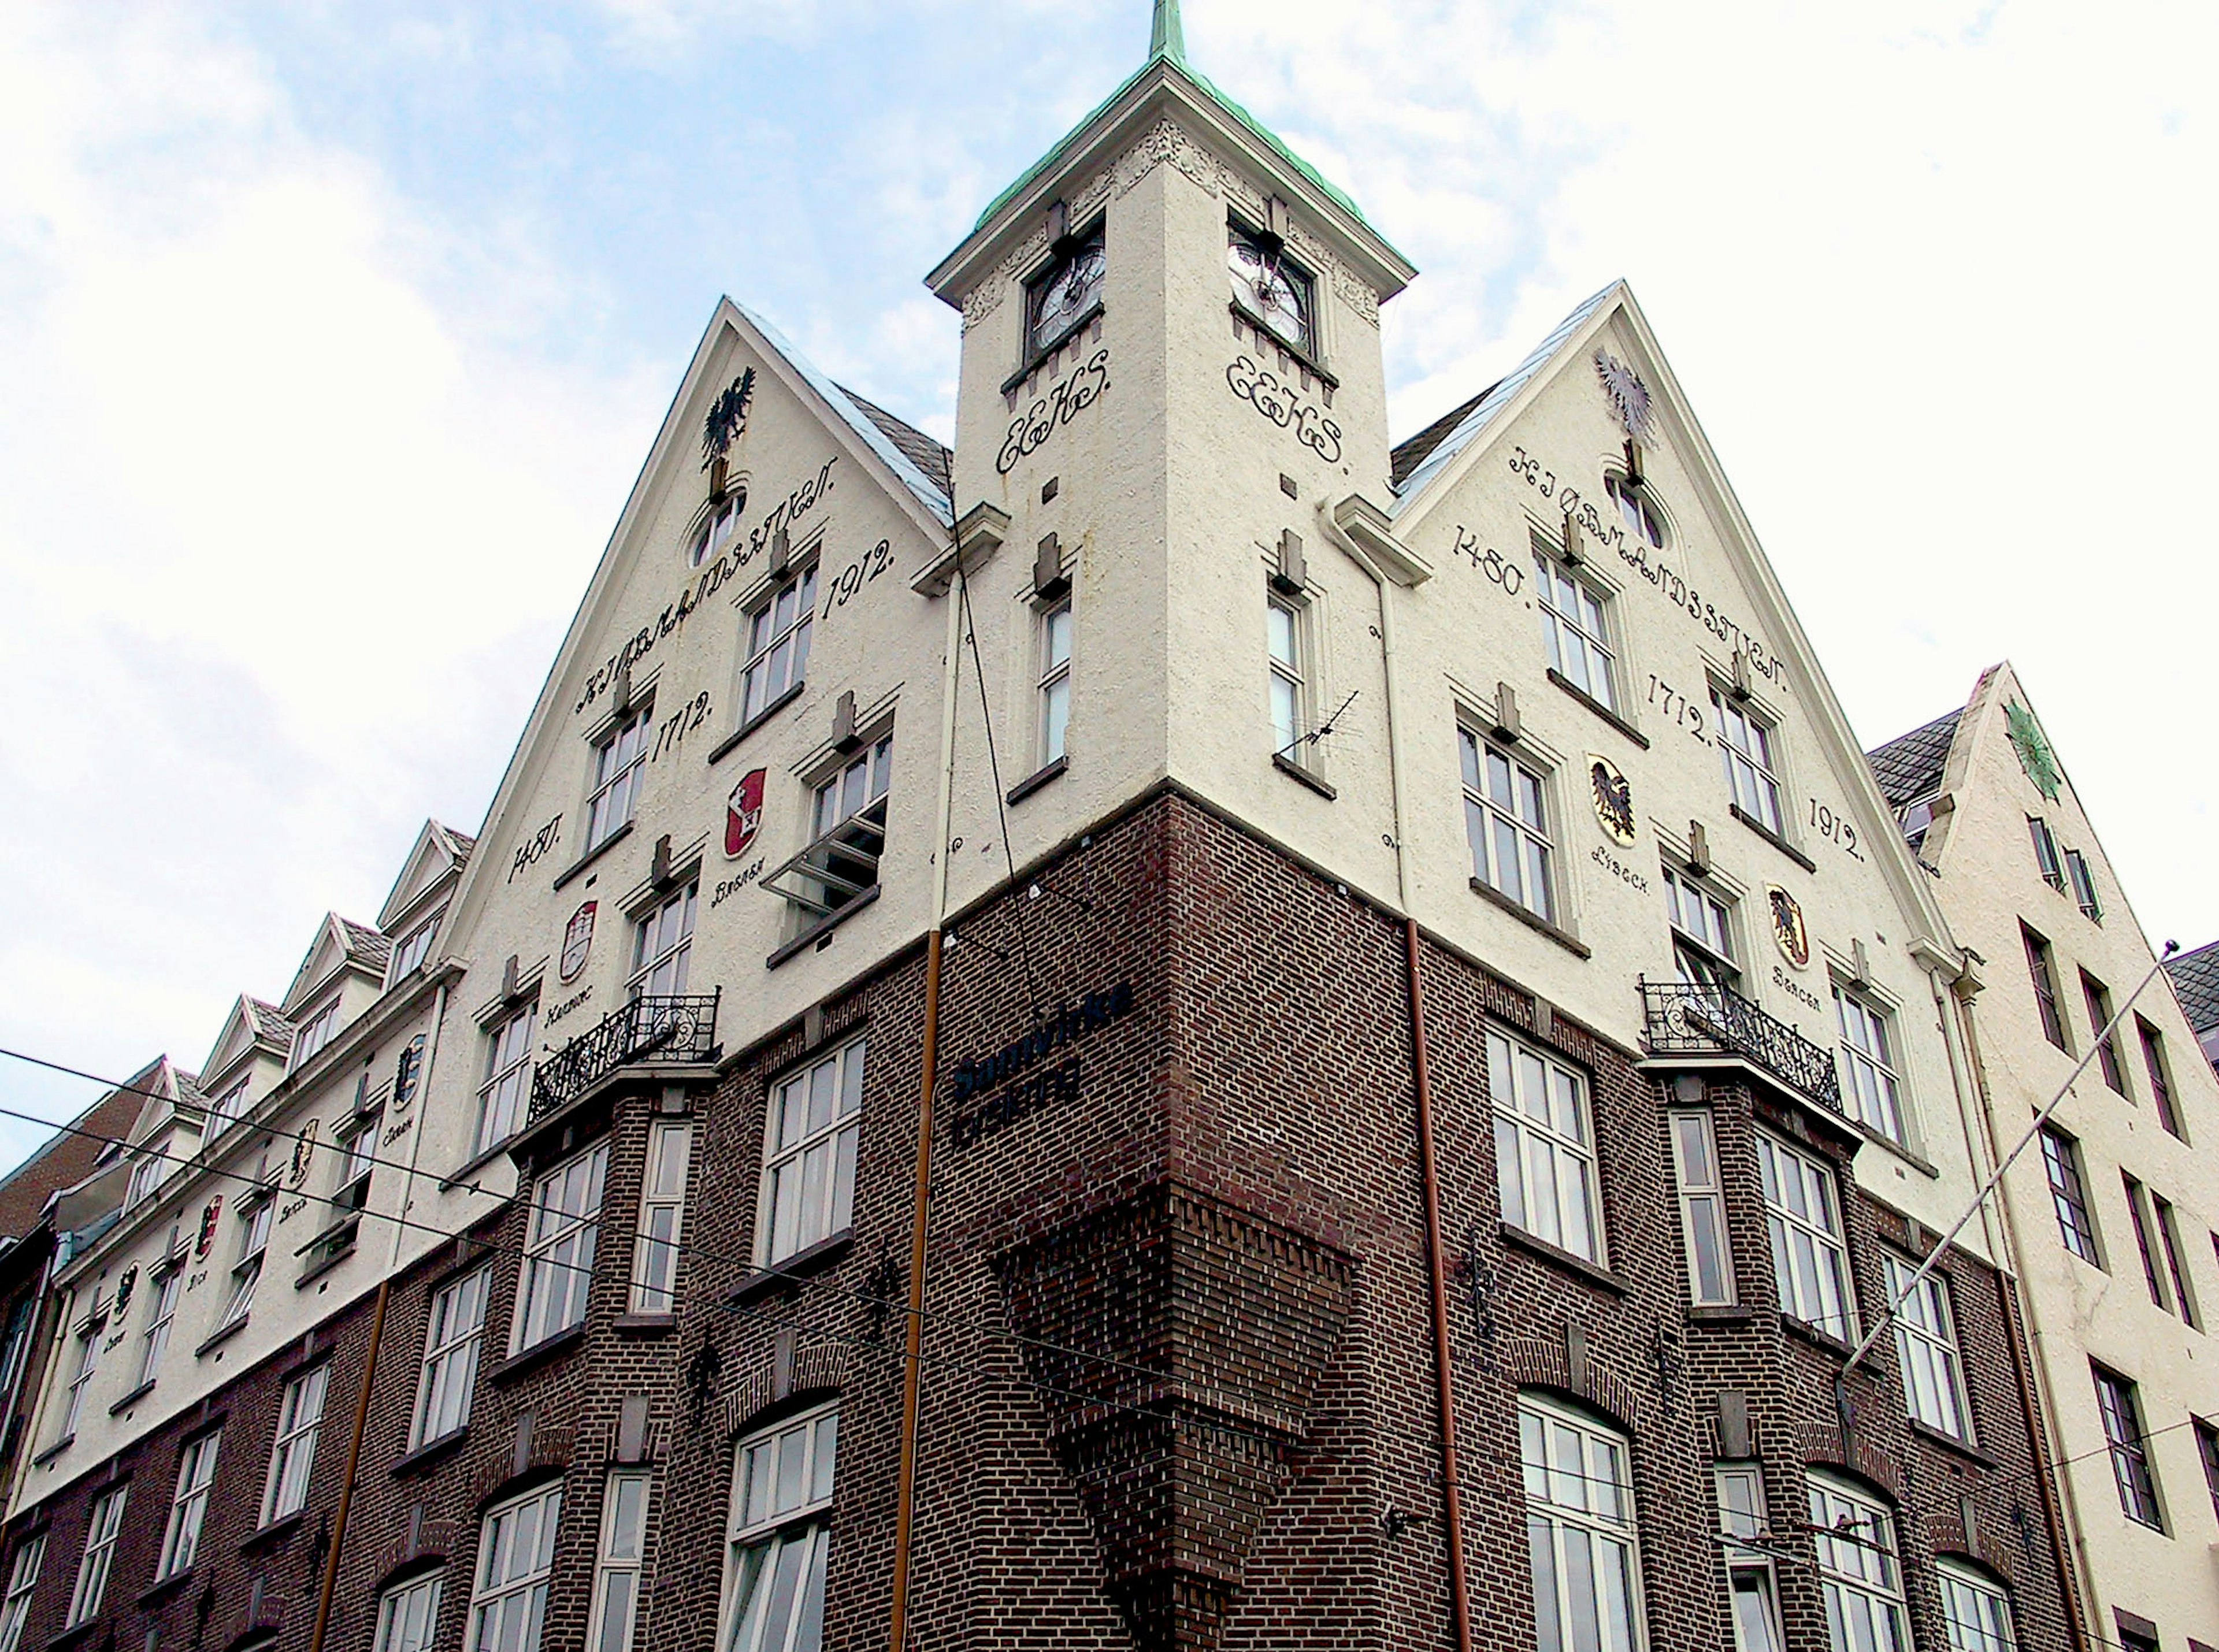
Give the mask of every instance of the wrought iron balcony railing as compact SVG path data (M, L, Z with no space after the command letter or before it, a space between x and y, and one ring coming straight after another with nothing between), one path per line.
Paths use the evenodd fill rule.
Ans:
M1652 1054L1739 1054L1830 1111L1842 1112L1838 1075L1833 1055L1731 989L1719 984L1642 979L1646 1040Z
M681 1064L712 1059L720 992L706 996L636 997L610 1013L591 1029L573 1039L534 1071L529 1121L535 1122L558 1111L609 1074L623 1067L643 1063Z

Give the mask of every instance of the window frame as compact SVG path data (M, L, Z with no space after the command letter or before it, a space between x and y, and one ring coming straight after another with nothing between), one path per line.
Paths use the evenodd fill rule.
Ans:
M1315 743L1305 738L1315 727L1315 694L1311 640L1308 634L1310 605L1302 598L1284 593L1266 586L1266 661L1267 716L1272 730L1273 759L1305 767L1313 767ZM1280 618L1284 617L1285 653L1280 650ZM1288 711L1284 720L1279 712L1283 697Z
M426 1652L436 1643L440 1609L444 1604L444 1568L412 1576L380 1593L372 1652ZM428 1594L430 1603L422 1614L419 1637L402 1639L407 1629L395 1630L409 1602Z
M1730 801L1744 816L1783 841L1787 841L1787 814L1781 799L1787 789L1776 739L1780 724L1726 687L1712 682L1710 695L1717 724L1714 742L1719 750ZM1737 726L1749 737L1735 738Z
M2079 969L2079 978L2104 1084L2118 1095L2131 1099L2125 1075L2125 1068L2117 1047L2116 1029L2110 1027L2114 1014L2110 989L2083 966Z
M326 1359L287 1380L282 1389L258 1529L265 1529L301 1512L307 1507L332 1363ZM302 1398L313 1390L313 1401Z
M1882 1138L1899 1146L1909 1145L1904 1081L1896 1062L1893 1009L1868 991L1835 977L1831 983L1840 1040L1835 1048L1843 1098L1855 1117ZM1878 1049L1861 1041L1852 1019L1862 1023Z
M1035 688L1036 715L1035 720L1035 770L1067 756L1067 732L1072 696L1075 605L1068 594L1041 608L1035 622L1037 676Z
M339 1018L344 994L337 991L298 1022L287 1064L288 1074L298 1071L331 1043L339 1030Z
M890 719L875 723L876 730L811 775L806 785L808 838L802 849L760 881L795 909L790 939L795 941L835 922L876 896L889 837L893 729ZM847 779L860 769L862 777L855 806L848 807Z
M744 630L739 680L740 728L748 728L805 685L807 664L814 637L819 556L814 547L790 564L785 574L774 580L743 611ZM784 626L778 625L779 605L790 597L793 606ZM776 662L782 674L775 687L770 686L773 663L784 652ZM755 686L759 680L765 686L758 696Z
M421 964L428 955L439 923L446 915L447 908L444 905L412 928L393 946L383 984L389 990Z
M698 874L689 874L683 887L675 889L632 914L631 960L625 989L627 1001L685 997L690 971L690 956L698 919L699 879ZM648 991L663 977L670 991ZM674 925L674 932L664 938L666 919Z
M1661 867L1668 905L1668 922L1673 941L1675 974L1688 984L1738 991L1743 976L1735 934L1740 901L1710 879L1667 860ZM1705 921L1701 928L1690 928L1688 920L1691 905L1696 919Z
M1638 1652L1647 1643L1631 1436L1611 1424L1529 1389L1520 1392L1516 1401L1522 1499L1528 1538L1529 1579L1539 1652L1571 1652L1580 1623L1591 1624L1605 1652ZM1587 1543L1586 1577L1592 1589L1582 1614L1572 1592L1581 1568L1565 1564L1567 1540L1575 1533ZM1607 1575L1596 1551L1607 1543L1619 1549L1620 1599L1607 1601L1601 1581ZM1578 1466L1560 1468L1554 1446L1569 1434L1578 1444ZM1549 1563L1549 1609L1543 1610L1544 1581L1537 1569L1545 1532ZM1598 1450L1609 1453L1618 1472L1610 1477L1595 1473ZM1560 1481L1576 1486L1578 1503L1559 1498ZM1603 1615L1608 1606L1622 1606L1623 1616L1607 1624ZM1608 1487L1613 1509L1601 1507L1605 1496L1587 1488ZM1537 1437L1542 1448L1538 1461L1531 1451Z
M79 1344L78 1368L65 1388L65 1410L53 1443L56 1446L74 1438L78 1422L82 1419L84 1394L97 1376L103 1363L102 1347L107 1321L103 1314L79 1328L76 1334Z
M2067 877L2061 849L2052 829L2044 817L2029 814L2027 818L2037 872L2044 883L2059 893L2067 893Z
M466 1638L466 1652L476 1652L484 1644L483 1630L488 1611L498 1612L511 1599L524 1599L527 1635L513 1643L516 1652L538 1652L544 1632L563 1510L563 1481L557 1480L533 1487L494 1506L481 1518ZM512 1572L495 1582L490 1576L502 1541L516 1530L513 1523L525 1508L536 1509L533 1562L529 1570ZM513 1643L499 1640L493 1643L506 1646Z
M717 1644L727 1652L789 1652L799 1619L808 1612L810 1590L817 1592L817 1610L821 1618L829 1547L838 1489L837 1465L840 1406L836 1400L817 1405L751 1432L735 1443L724 1537ZM743 1573L749 1557L759 1551L773 1563L789 1546L803 1549L787 1622L779 1639L769 1639L766 1624L746 1643L739 1637L748 1625L743 1615L756 1597L751 1581L762 1575L762 1562L751 1574ZM804 1438L800 1469L810 1494L796 1504L747 1519L751 1452L772 1450L771 1480L785 1440L797 1435Z
M1507 742L1499 742L1460 723L1458 732L1466 839L1476 882L1551 927L1563 927L1555 845L1550 823L1555 810L1551 790L1553 773ZM1514 849L1515 887L1505 888L1497 863L1504 832L1510 834ZM1502 765L1508 774L1509 801L1495 797L1495 770L1489 760ZM1538 881L1539 904L1527 898L1528 885ZM1529 803L1538 819L1526 819L1521 810Z
M2141 1413L2137 1383L2095 1361L2091 1362L2098 1412L2122 1510L2129 1520L2160 1532L2167 1531L2161 1494Z
M690 1117L652 1119L648 1133L632 1259L629 1311L635 1315L666 1315L674 1312L676 1276L683 1243L684 1217L690 1180L693 1127ZM678 1143L674 1187L665 1185L665 1145L674 1138Z
M164 1258L164 1264L153 1281L154 1289L147 1323L141 1334L141 1363L139 1387L149 1387L156 1381L173 1325L183 1283L183 1266L173 1255Z
M1761 1464L1737 1458L1713 1463L1713 1482L1727 1583L1727 1605L1737 1652L1785 1652L1786 1640L1775 1568L1771 1555L1754 1545L1769 1537L1768 1512ZM1744 1580L1754 1586L1746 1592L1754 1595L1763 1615L1761 1641L1748 1634L1739 1602ZM1729 1493L1729 1482L1749 1487L1748 1507L1738 1507Z
M511 1355L522 1353L587 1322L598 1259L600 1225L606 1202L611 1141L605 1136L534 1177L514 1303L510 1346ZM576 1209L555 1206L550 1195L562 1196L575 1184L581 1202ZM572 1247L567 1260L556 1255L567 1246Z
M859 1155L868 1043L867 1029L778 1076L770 1084L766 1108L764 1158L760 1177L755 1259L759 1269L774 1269L798 1254L852 1229L855 1165ZM822 1208L814 1227L802 1222L805 1206L817 1190L807 1161L811 1152L829 1144ZM811 1127L808 1117L817 1072L831 1071L830 1113L825 1122ZM810 1180L796 1183L791 1207L798 1233L783 1218L786 1183L781 1173L791 1164ZM798 1094L803 1106L799 1133L790 1140L780 1140L791 1098ZM844 1202L848 1220L837 1220Z
M10 1559L9 1576L4 1595L0 1595L0 1652L19 1652L43 1563L48 1533L44 1530L35 1532L18 1543Z
M192 1437L180 1448L178 1474L154 1575L158 1583L190 1571L196 1559L219 1457L221 1432L220 1426Z
M2146 1072L2151 1089L2154 1110L2162 1127L2173 1137L2185 1142L2188 1139L2182 1124L2160 1030L2138 1012L2135 1018Z
M1917 1265L1882 1251L1883 1273L1908 1418L1965 1444L1976 1444L1975 1425L1949 1281L1940 1270L1929 1270L1905 1296Z
M1984 1573L1947 1556L1936 1559L1937 1589L1949 1652L2016 1652L2015 1614L2008 1591ZM1990 1606L1998 1614L1992 1622L1965 1623L1962 1596L1968 1597L1975 1607Z
M2048 941L2022 921L2020 926L2040 1022L2047 1040L2067 1054L2074 1053L2056 974L2054 949Z
M2043 1121L2039 1133L2046 1182L2065 1249L2085 1263L2108 1271L2077 1139L2050 1121Z
M2085 854L2078 848L2066 848L2063 853L2064 865L2070 893L2081 912L2093 922L2101 923L2103 917L2102 902L2095 885L2092 870Z
M1619 517L1638 543L1644 543L1651 550L1663 550L1669 542L1669 531L1653 494L1645 482L1637 482L1621 469L1605 472L1604 481L1606 494L1611 500Z
M268 1248L274 1223L276 1199L272 1193L261 1193L237 1212L244 1226L239 1258L231 1268L232 1290L219 1329L227 1329L248 1319L260 1277L266 1267Z
M1832 1652L1852 1652L1858 1644L1877 1645L1883 1652L1912 1652L1913 1646L1895 1512L1877 1497L1838 1475L1811 1469L1805 1475L1814 1557ZM1845 1643L1841 1631L1849 1599L1865 1603L1868 1636ZM1861 1522L1880 1535L1878 1540L1845 1536L1839 1519ZM1886 1642L1877 1631L1877 1619L1890 1619L1893 1627ZM1843 1508L1840 1517L1827 1518L1837 1503Z
M1737 1279L1730 1232L1730 1220L1713 1119L1708 1109L1674 1109L1667 1115L1672 1137L1673 1161L1691 1307L1730 1307L1738 1302ZM1712 1230L1719 1281L1718 1294L1708 1294L1702 1280L1697 1230L1706 1223ZM1696 1129L1709 1165L1708 1180L1701 1180L1690 1165L1685 1132L1691 1126ZM1708 1210L1708 1217L1699 1222L1697 1209Z
M1756 1132L1760 1175L1760 1199L1764 1210L1776 1293L1783 1315L1851 1345L1858 1340L1859 1318L1838 1177L1833 1166L1764 1130ZM1798 1192L1806 1203L1812 1189L1821 1190L1829 1222L1822 1225L1804 1210L1785 1202L1779 1166L1782 1159L1797 1171ZM1814 1270L1830 1260L1831 1265L1811 1277L1818 1300L1806 1301L1801 1267L1807 1263ZM1837 1312L1826 1313L1826 1280L1831 1276ZM1812 1305L1822 1310L1820 1318L1802 1311ZM1792 1242L1799 1236L1808 1242L1799 1249Z
M633 820L645 765L653 710L652 693L643 696L612 721L606 731L590 742L592 758L588 767L586 826L581 854L592 854ZM612 796L618 796L618 804L606 809L604 805Z
M641 1614L643 1588L654 1494L654 1472L643 1467L610 1469L605 1480L586 1646L589 1652L631 1652ZM622 1487L636 1485L640 1488L627 1555L616 1552L617 1525L625 1511ZM612 1597L619 1579L629 1579L630 1592L621 1608L625 1618L620 1639L610 1641Z
M1608 1256L1590 1079L1578 1069L1489 1025L1485 1033L1501 1219L1507 1226L1599 1267L1607 1267ZM1568 1202L1576 1211L1584 1233L1573 1233L1567 1214ZM1563 1121L1568 1083L1570 1124ZM1546 1185L1546 1211L1538 1194ZM1531 1094L1538 1071L1538 1095Z
M1617 593L1576 567L1536 534L1530 541L1538 586L1536 607L1540 617L1549 668L1583 695L1616 714L1621 714L1619 649L1612 641L1611 608ZM1572 589L1575 606L1592 612L1566 614L1560 600L1560 585ZM1576 672L1567 661L1576 661Z
M494 1266L488 1261L450 1279L433 1290L427 1306L425 1345L415 1402L412 1408L409 1449L414 1450L466 1430L474 1407L475 1383L482 1358ZM465 1326L457 1318L456 1305L472 1317ZM434 1424L452 1412L455 1419L434 1430Z
M2152 1189L2148 1190L2160 1241L2164 1252L2176 1312L2191 1329L2203 1330L2201 1314L2192 1277L2182 1252L2175 1205Z
M525 1002L509 1008L483 1028L487 1046L485 1072L476 1090L477 1114L473 1130L473 1157L486 1153L514 1134L528 1115L539 1003L536 994Z
M97 1617L103 1607L106 1589L110 1580L130 1485L127 1481L109 1487L94 1502L87 1518L86 1538L65 1624L65 1630L78 1628Z
M2219 1424L2202 1417L2191 1417L2191 1426L2216 1518L2219 1518ZM9 1652L3 1642L0 1643L0 1652Z
M2121 1180L2148 1294L2153 1305L2167 1313L2173 1311L2159 1262L2156 1245L2151 1232L2154 1220L2148 1207L2146 1185L2122 1166Z

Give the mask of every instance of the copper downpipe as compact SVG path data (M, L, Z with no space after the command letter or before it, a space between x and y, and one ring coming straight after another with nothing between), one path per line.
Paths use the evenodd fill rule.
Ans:
M942 942L942 931L937 926L928 935L921 1085L905 1334L905 1348L889 1646L892 1652L904 1652L907 1626L920 1399L921 1348L930 1182L934 1077L936 1061Z
M334 1518L329 1550L326 1556L309 1644L309 1652L322 1652L351 1504L358 1477L358 1466L390 1288L390 1275L379 1283L364 1358L364 1367L350 1438L343 1487Z

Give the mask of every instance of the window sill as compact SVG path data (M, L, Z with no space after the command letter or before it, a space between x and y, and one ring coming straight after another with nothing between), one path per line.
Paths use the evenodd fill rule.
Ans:
M464 1424L407 1452L391 1463L389 1472L396 1477L405 1476L443 1458L467 1440L469 1432L468 1425Z
M799 698L805 688L807 680L804 680L794 682L763 706L752 717L744 721L707 754L706 764L712 767L752 734Z
M1068 767L1068 758L1067 755L1056 757L1009 790L1004 799L1010 805L1015 805L1063 774Z
M1473 891L1533 929L1559 944L1583 960L1592 957L1591 949L1576 937L1552 922L1533 913L1474 876L1469 882Z
M1630 721L1576 685L1552 667L1546 671L1548 680L1570 698L1644 750L1650 748L1650 742Z
M1303 346L1291 343L1282 337L1264 320L1237 300L1228 301L1228 308L1234 317L1262 333L1272 347L1284 351L1329 388L1338 391L1340 382Z
M575 1351L586 1340L587 1325L581 1323L552 1334L509 1357L483 1373L483 1381L497 1385L510 1382L544 1363Z
M144 1382L109 1407L109 1415L115 1416L132 1407L152 1391L155 1386L154 1379Z
M1976 1447L1972 1442L1955 1437L1915 1417L1906 1417L1906 1424L1913 1435L1934 1444L1977 1465L1992 1469L2000 1466L1997 1460Z
M859 893L844 906L814 921L792 940L782 945L766 958L765 968L774 969L804 950L825 941L837 927L878 899L881 886L874 885Z
M196 1348L196 1357L202 1357L243 1331L250 1321L251 1314L243 1314L218 1329Z
M70 1449L74 1443L76 1436L71 1432L35 1454L31 1460L34 1466L43 1467L53 1461Z
M550 886L551 891L560 891L596 860L629 836L632 830L634 823L627 821L594 847L589 849L567 868L556 875Z
M306 1506L258 1528L239 1543L239 1553L245 1555L278 1543L302 1526L307 1518Z
M671 1333L676 1327L676 1316L670 1313L628 1313L612 1320L611 1329L620 1335L643 1338Z
M1815 861L1780 835L1735 804L1729 803L1729 814L1807 872L1815 873L1818 870Z
M472 1191L484 1191L472 1180L477 1172L494 1162L507 1156L508 1148L514 1137L513 1132L478 1152L441 1180L438 1190L444 1193L469 1182Z
M1780 1312L1780 1321L1783 1331L1845 1360L1853 1351L1849 1344L1829 1332L1783 1310Z
M142 1608L150 1609L156 1606L191 1581L193 1574L191 1567L186 1567L171 1574L152 1584L138 1597L135 1604Z
M90 1632L100 1620L96 1614L83 1622L67 1626L51 1637L46 1644L49 1651L77 1645L90 1640Z
M1073 343L1092 323L1104 314L1103 304L1098 299L1050 342L1029 354L1021 367L1001 385L1000 393L1006 396L1014 393L1055 353Z
M1337 799L1337 789L1282 753L1273 753L1272 766L1278 771L1329 800Z
M738 1307L754 1301L785 1284L795 1282L832 1266L851 1249L855 1239L852 1228L829 1236L792 1255L779 1264L757 1270L752 1276L725 1295L726 1305Z
M1737 1304L1690 1305L1687 1312L1687 1319L1691 1325L1742 1326L1754 1323L1757 1317L1756 1311L1748 1306Z
M1630 1283L1607 1268L1541 1239L1507 1221L1498 1222L1498 1232L1503 1242L1576 1276L1583 1282L1621 1297L1630 1293Z
M295 1290L304 1289L355 1254L357 1246L351 1237L344 1247L320 1259L302 1272L294 1282Z
M1852 1127L1867 1139L1930 1179L1938 1180L1941 1174L1937 1167L1911 1150L1908 1145L1887 1135L1853 1115L1845 1115Z

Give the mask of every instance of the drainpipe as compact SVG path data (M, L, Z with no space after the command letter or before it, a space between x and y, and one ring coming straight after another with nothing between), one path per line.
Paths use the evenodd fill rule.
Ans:
M942 722L942 767L938 806L938 839L933 859L932 926L927 940L919 1108L911 1243L889 1646L892 1652L904 1652L907 1632L921 1386L921 1346L929 1204L934 1080L936 1065L944 922L947 911L961 623L965 605L952 590L941 595L948 606ZM960 530L954 545L956 581L963 580Z
M330 1549L326 1560L309 1643L309 1652L323 1652L353 1496L358 1481L358 1466L394 1272L399 1264L404 1226L396 1222L389 1264L378 1286L365 1353L363 1376L351 1427L340 1497L334 1517ZM451 984L443 979L437 991L432 1026L417 1090L419 1127L415 1129L403 1191L402 1214L412 1206L419 1153L425 1132L420 1122L429 1102Z
M1405 963L1426 1242L1429 1291L1443 1469L1443 1513L1452 1623L1458 1652L1473 1652L1471 1612L1464 1554L1460 1483L1435 1131L1420 965L1421 946L1414 905L1406 810L1408 795L1402 746L1396 737L1401 721L1390 582L1372 558L1343 531L1322 501L1315 512L1322 533L1356 563L1377 588L1398 895L1403 915Z

